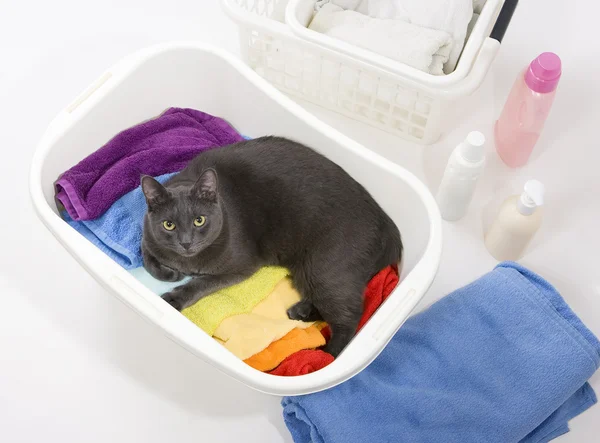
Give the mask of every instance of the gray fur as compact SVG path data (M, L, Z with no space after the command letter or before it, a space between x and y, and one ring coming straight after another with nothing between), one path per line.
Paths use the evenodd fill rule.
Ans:
M186 276L193 276L191 281L162 296L179 311L219 289L241 282L265 265L281 265L291 270L293 282L303 300L288 311L289 318L304 320L324 319L331 326L332 337L325 350L336 357L353 337L363 309L363 292L369 280L387 265L399 263L402 256L402 244L398 228L362 186L335 164L309 148L284 138L264 137L201 153L179 174L171 178L164 187L150 177L143 177L142 184L149 208L145 218L142 248L145 268L157 279L176 282ZM166 219L176 224L174 231L167 231L162 225ZM193 220L204 215L207 222L201 227L195 227Z

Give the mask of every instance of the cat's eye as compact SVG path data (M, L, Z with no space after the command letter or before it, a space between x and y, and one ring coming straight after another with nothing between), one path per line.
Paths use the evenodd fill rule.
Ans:
M199 227L203 226L204 225L206 221L206 217L202 216L195 218L194 221L194 226Z
M173 231L175 228L175 224L172 222L167 220L163 222L163 227L168 231Z

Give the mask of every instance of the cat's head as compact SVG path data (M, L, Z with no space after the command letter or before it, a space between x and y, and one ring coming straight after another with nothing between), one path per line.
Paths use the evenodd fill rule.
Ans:
M223 227L223 214L219 199L217 174L213 169L209 169L204 172L193 186L183 186L166 188L150 176L143 176L141 181L148 208L146 229L152 230L152 238L161 246L183 256L192 256L199 253L214 242L219 236Z

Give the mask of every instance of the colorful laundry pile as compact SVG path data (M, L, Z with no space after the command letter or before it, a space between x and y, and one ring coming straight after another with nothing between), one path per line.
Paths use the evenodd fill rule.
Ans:
M296 376L311 373L323 368L335 360L333 356L319 349L327 343L332 333L325 322L306 322L291 320L287 316L287 310L301 299L299 293L293 288L288 270L280 267L265 267L243 282L217 292L181 312L185 316L242 360L257 370L280 376ZM395 288L399 280L397 266L388 266L373 277L365 289L364 298L364 312L356 331L360 330ZM158 294L169 291L184 282L166 283L155 280L142 267L129 272Z

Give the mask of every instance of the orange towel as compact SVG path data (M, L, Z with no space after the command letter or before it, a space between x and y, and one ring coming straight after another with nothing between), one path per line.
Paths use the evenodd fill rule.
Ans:
M245 363L260 371L269 371L275 368L287 357L298 351L306 349L314 349L324 345L326 341L320 331L318 326L313 325L305 329L300 329L296 328L292 330L282 338L272 343L262 351L245 360Z

